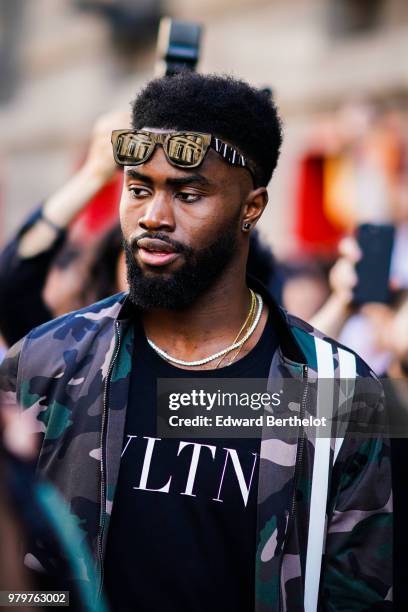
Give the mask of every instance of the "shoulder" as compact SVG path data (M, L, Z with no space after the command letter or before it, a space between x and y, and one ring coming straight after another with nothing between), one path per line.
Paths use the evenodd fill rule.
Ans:
M331 369L328 362L332 359L335 373L340 377L347 378L361 377L374 379L380 384L376 375L370 367L355 351L333 339L303 320L295 316L285 312L286 319L293 334L303 350L308 360L309 364L316 369L320 361L322 365L327 364L327 369Z
M19 399L24 406L34 397L46 395L49 382L58 379L62 387L73 377L86 376L91 380L105 371L104 366L105 360L109 358L114 336L114 324L120 312L127 293L122 293L107 298L80 310L68 313L31 330L18 344L9 351L6 362L2 367L4 374L0 379L1 386L11 385L16 391ZM23 396L26 391L31 384L28 400ZM33 388L37 390L33 396Z
M74 341L79 341L89 332L97 332L108 322L113 322L117 317L127 294L125 293L120 293L99 301L79 310L73 311L59 317L51 320L37 327L30 331L26 338L29 343L40 339L43 340L46 338L59 340L70 336Z
M309 380L334 379L336 392L333 396L349 417L351 408L353 412L353 420L359 423L375 422L378 432L387 432L387 415L384 391L382 384L375 373L365 361L354 351L318 330L306 322L294 316L286 314L288 324L307 359L309 368L313 372Z
M73 368L84 354L93 359L108 352L114 333L114 324L120 312L127 293L120 293L90 305L82 309L68 313L33 329L21 342L18 364L18 381L25 380L40 373L49 376L56 375L55 372L65 370L69 363Z

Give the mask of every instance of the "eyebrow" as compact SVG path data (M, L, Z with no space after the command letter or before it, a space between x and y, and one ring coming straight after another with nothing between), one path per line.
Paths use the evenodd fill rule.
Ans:
M204 176L200 174L193 174L191 175L187 175L183 177L171 178L166 179L166 185L178 187L196 183L204 186L208 186L212 183ZM142 181L148 184L154 183L151 177L133 169L129 169L125 171L127 177Z

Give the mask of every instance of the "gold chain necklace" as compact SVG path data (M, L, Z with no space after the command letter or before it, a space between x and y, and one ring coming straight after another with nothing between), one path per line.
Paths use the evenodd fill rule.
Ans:
M170 355L165 351L156 345L150 338L146 337L148 343L155 352L168 361L184 366L189 366L187 367L202 365L219 358L228 353L238 348L247 341L249 337L253 334L258 324L262 314L263 308L263 300L260 294L254 294L258 305L256 314L251 325L240 340L220 351L207 357L198 360L190 361L181 360Z
M247 326L251 326L254 319L255 314L256 310L256 298L255 294L252 289L249 289L251 297L251 302L249 311L247 316L243 324L234 340L232 344L234 345L239 339L244 332ZM222 356L215 366L215 368L218 368L222 362L229 353L229 352ZM239 348L236 354L228 363L229 366L240 351L243 345L243 343Z

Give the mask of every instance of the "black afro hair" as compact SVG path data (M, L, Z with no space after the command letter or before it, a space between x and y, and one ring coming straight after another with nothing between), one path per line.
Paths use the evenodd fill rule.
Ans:
M185 71L172 76L167 76L150 81L140 93L132 104L133 128L152 127L166 129L199 131L210 133L236 147L257 165L257 184L266 187L276 166L282 141L282 133L281 122L274 104L269 93L252 87L244 81L222 75L205 75L189 71Z

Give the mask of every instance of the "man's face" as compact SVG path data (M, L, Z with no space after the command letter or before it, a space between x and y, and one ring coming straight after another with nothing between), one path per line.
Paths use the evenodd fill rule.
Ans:
M200 167L193 169L184 169L172 166L167 160L161 147L157 146L153 156L145 163L138 166L126 166L124 172L124 183L120 206L120 217L124 240L131 300L143 308L181 308L187 306L212 285L230 263L239 257L243 211L243 202L253 187L251 177L247 170L230 166L210 149Z

